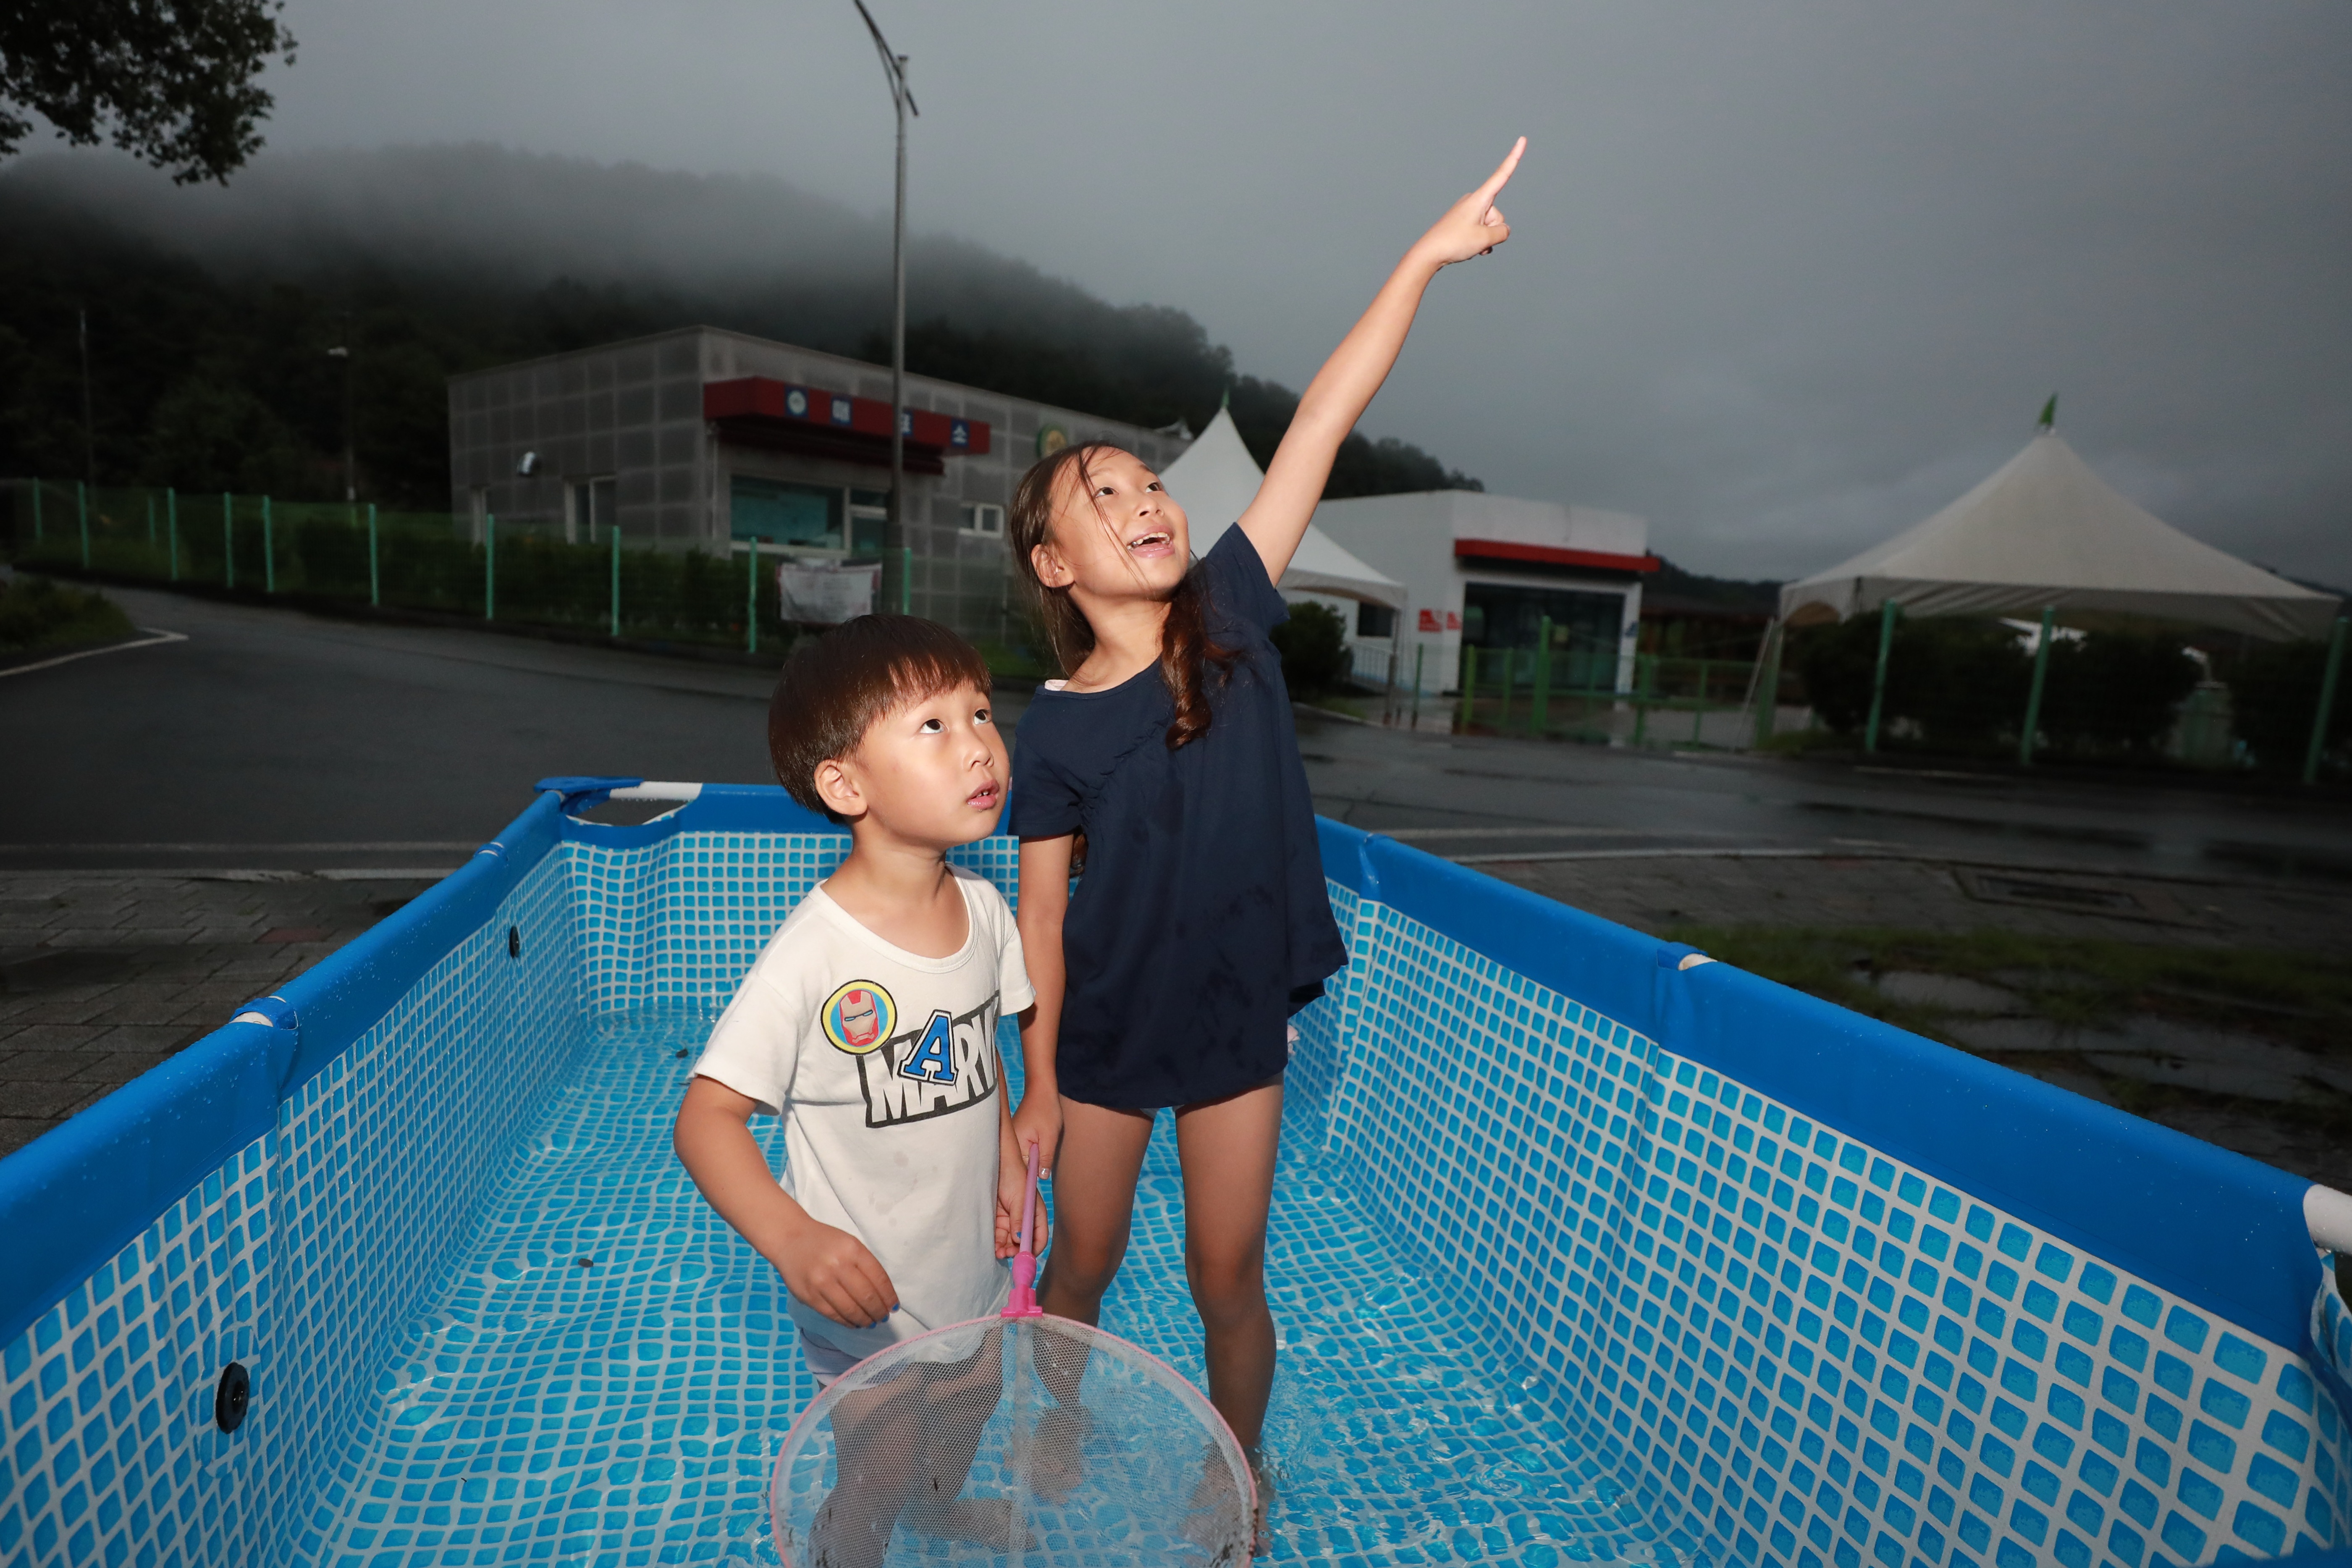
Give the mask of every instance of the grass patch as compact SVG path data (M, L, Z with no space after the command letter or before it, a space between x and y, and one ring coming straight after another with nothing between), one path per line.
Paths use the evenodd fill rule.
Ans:
M1665 933L1740 968L1906 1028L1941 1038L1951 1012L1887 999L1868 984L1872 972L1914 971L1967 977L2014 991L2034 1013L2070 1027L2111 1026L2131 1013L2160 1015L2218 1028L2246 1030L2315 1050L2339 1051L2352 1037L2352 971L2316 953L2263 948L2199 948L2102 940L2046 938L1989 929L1956 933L1887 929L1693 925Z
M1858 752L1860 743L1853 736L1842 734L1825 728L1811 728L1802 730L1779 731L1751 749L1765 754L1785 756L1802 756L1819 752L1835 753Z
M121 609L99 593L62 586L49 579L19 574L0 584L0 655L76 647L128 637L136 630Z

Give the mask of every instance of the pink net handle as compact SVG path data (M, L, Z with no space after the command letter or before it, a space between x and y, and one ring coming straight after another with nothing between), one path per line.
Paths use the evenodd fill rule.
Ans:
M1012 1266L1013 1282L1007 1303L1000 1315L1006 1319L1044 1316L1035 1298L1034 1283L1037 1265L1033 1245L1038 1196L1040 1153L1038 1143L1032 1142L1027 1147L1025 1202L1018 1250Z

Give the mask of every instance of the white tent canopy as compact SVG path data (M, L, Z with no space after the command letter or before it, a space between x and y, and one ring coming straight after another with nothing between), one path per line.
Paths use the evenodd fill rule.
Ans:
M1161 471L1160 479L1169 494L1182 507L1188 519L1193 552L1203 556L1255 499L1264 476L1238 433L1227 410L1221 409L1195 442ZM1408 599L1405 585L1378 572L1311 524L1277 586L1286 591L1327 595L1403 609Z
M2044 606L2127 613L2239 631L2271 639L2323 637L2338 611L2339 599L2287 581L2180 533L2109 488L2063 439L2045 428L2012 460L1952 504L1906 531L1822 573L1782 587L1780 613L1795 625L1871 613L1890 598L1916 616L2036 614Z

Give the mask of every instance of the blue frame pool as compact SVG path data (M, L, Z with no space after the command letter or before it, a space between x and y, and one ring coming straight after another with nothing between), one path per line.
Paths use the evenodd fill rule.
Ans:
M1352 963L1299 1024L1268 1268L1284 1359L1271 1418L1278 1559L1370 1563L1601 1561L1861 1566L2190 1563L2327 1552L2345 1541L2347 1318L2306 1226L2309 1184L1383 840L1323 823L1324 866ZM773 1275L702 1207L667 1152L666 1125L700 1037L764 940L846 845L773 788L713 786L653 824L605 826L573 816L614 781L566 781L445 882L296 983L0 1165L0 1565L773 1562L759 1498L766 1465L807 1394ZM1172 1157L1155 1145L1139 1194L1136 1248L1105 1322L1197 1374ZM1013 893L1015 845L993 837L957 857ZM216 1420L224 1367L247 1373L251 1405L232 1431Z

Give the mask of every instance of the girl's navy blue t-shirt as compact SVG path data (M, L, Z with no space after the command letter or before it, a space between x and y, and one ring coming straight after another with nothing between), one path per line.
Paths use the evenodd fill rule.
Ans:
M1287 1066L1287 1017L1348 962L1327 894L1312 808L1279 658L1266 633L1288 616L1253 542L1237 526L1227 530L1202 563L1211 639L1241 653L1227 679L1203 676L1213 721L1206 732L1173 752L1165 742L1174 707L1156 664L1115 688L1089 693L1040 689L1016 730L1011 826L1024 839L1086 832L1086 863L1063 927L1067 980L1056 1057L1062 1094L1110 1108L1159 1108L1215 1099L1267 1080Z

